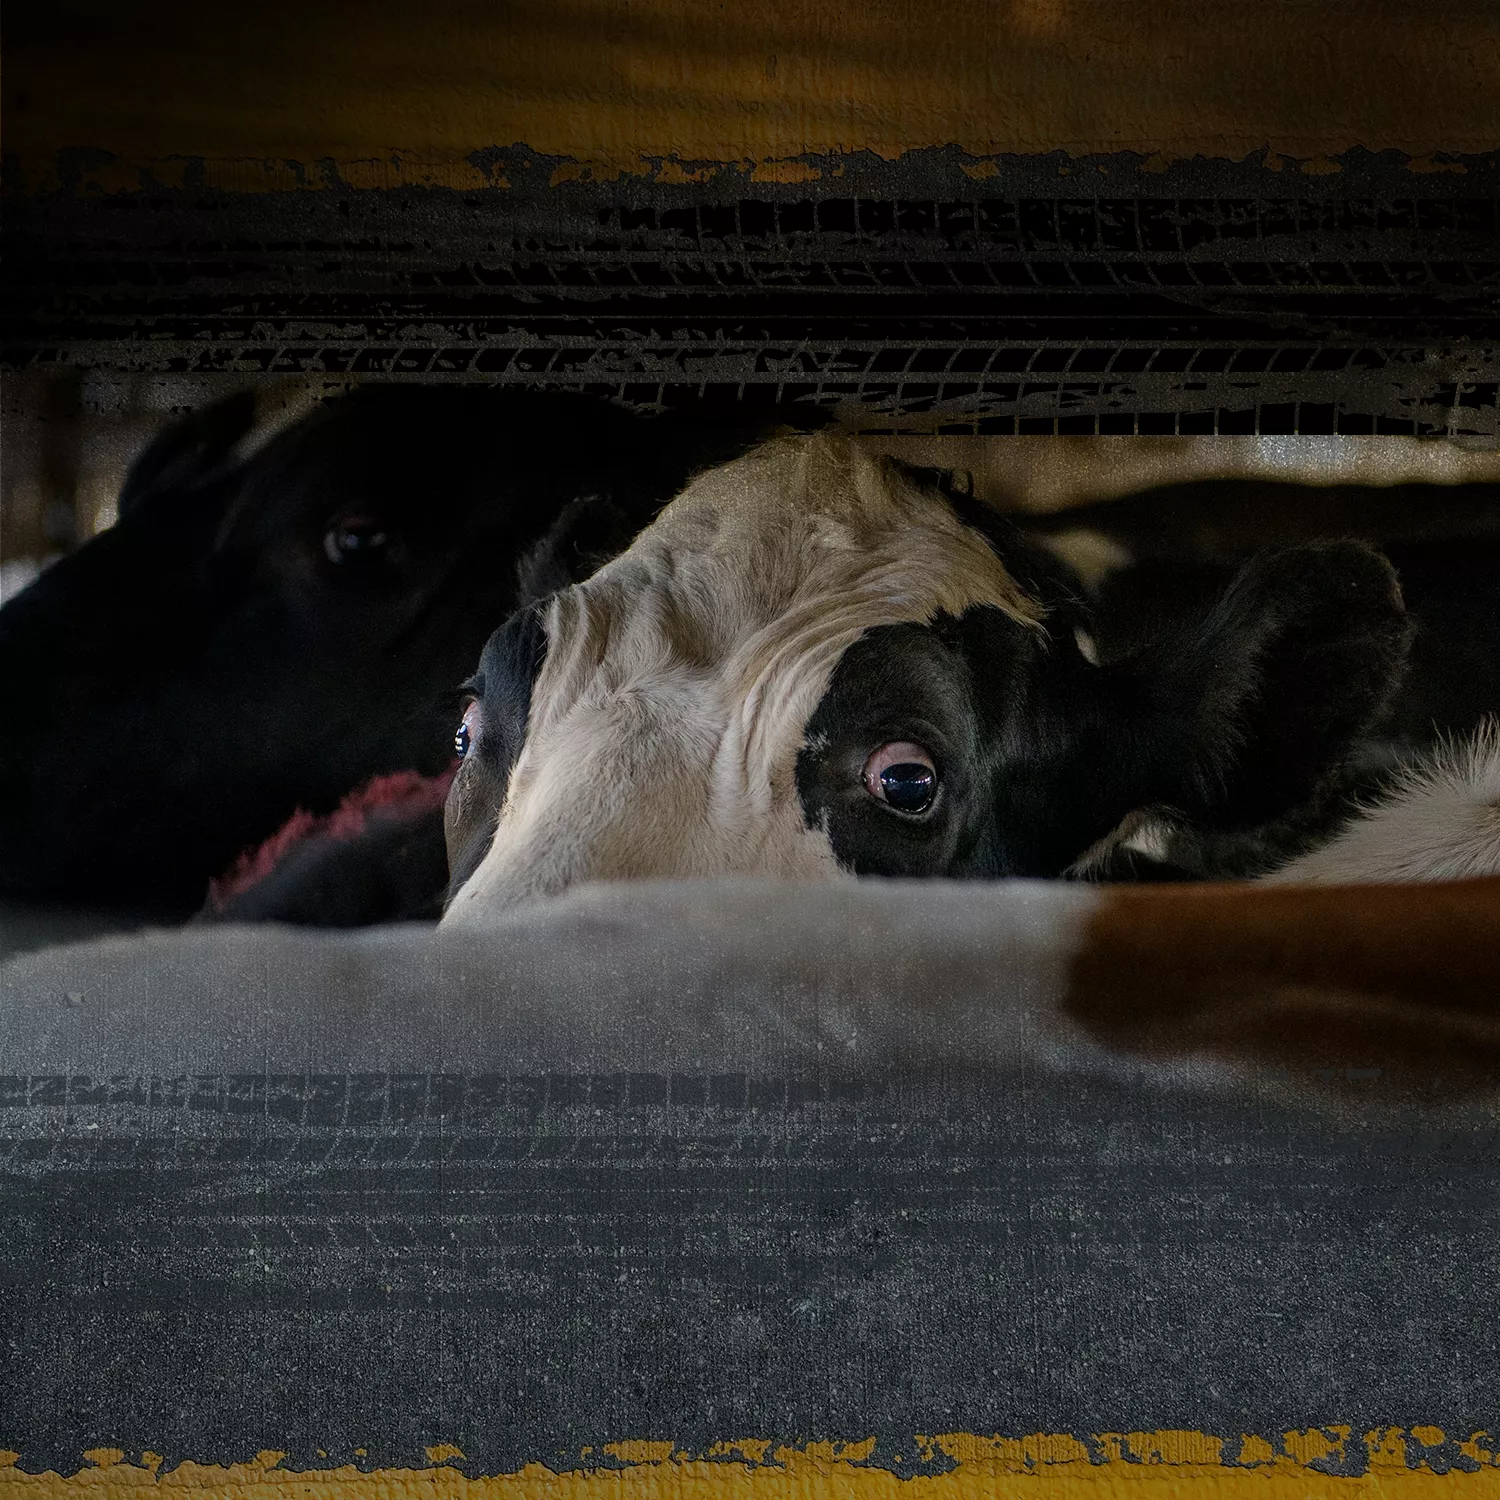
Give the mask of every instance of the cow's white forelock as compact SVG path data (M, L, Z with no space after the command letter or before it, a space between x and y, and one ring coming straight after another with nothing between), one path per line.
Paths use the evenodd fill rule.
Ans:
M822 434L774 441L694 480L621 557L548 603L545 617L548 651L534 688L527 732L490 850L450 906L446 921L472 920L587 879L761 874L827 880L841 873L825 832L805 826L796 792L795 765L805 729L844 650L873 626L927 621L986 604L1027 625L1039 625L1039 611L980 534L960 521L946 501L842 436Z

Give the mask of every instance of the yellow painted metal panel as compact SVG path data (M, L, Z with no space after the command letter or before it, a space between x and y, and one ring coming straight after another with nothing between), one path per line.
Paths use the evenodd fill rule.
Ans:
M1095 1435L1108 1459L1093 1464L1083 1443L1069 1435L1041 1434L1015 1439L954 1434L916 1440L922 1458L947 1457L955 1466L942 1474L904 1477L871 1463L875 1440L792 1449L750 1440L723 1443L702 1456L686 1456L666 1442L619 1443L579 1454L583 1468L559 1473L535 1463L510 1474L471 1479L448 1463L463 1456L449 1444L430 1447L431 1468L364 1471L351 1465L303 1472L281 1468L282 1453L266 1452L249 1462L222 1467L183 1461L167 1471L155 1453L128 1464L119 1450L99 1449L85 1455L92 1465L71 1475L23 1473L14 1463L0 1470L0 1500L148 1500L187 1500L208 1492L229 1500L597 1500L767 1500L781 1496L846 1500L978 1500L982 1497L1014 1497L1018 1500L1111 1500L1115 1497L1194 1495L1226 1500L1370 1500L1379 1496L1461 1500L1500 1493L1500 1453L1485 1433L1457 1444L1469 1467L1440 1473L1420 1461L1408 1467L1407 1437L1420 1449L1444 1442L1441 1430L1419 1427L1363 1433L1368 1462L1362 1475L1333 1475L1312 1465L1339 1455L1352 1436L1346 1427L1280 1434L1274 1443L1255 1434L1224 1438L1195 1432L1133 1432Z
M434 7L370 0L356 9L285 2L231 8L168 0L122 6L75 0L40 5L15 2L7 19L5 148L34 184L52 174L58 150L90 147L119 157L92 169L96 186L136 187L142 165L167 185L201 159L210 184L267 189L320 185L334 174L352 186L504 184L504 163L474 153L518 142L563 161L562 176L642 172L689 180L707 163L734 163L756 181L818 180L830 168L806 157L865 149L887 159L916 148L952 144L974 155L981 176L997 153L1138 151L1161 163L1198 154L1239 159L1268 147L1312 172L1338 170L1333 158L1353 146L1404 151L1429 169L1456 168L1433 155L1500 148L1500 7L1483 0L1420 8L1400 0L1012 0L738 0L732 5L690 0L456 0Z

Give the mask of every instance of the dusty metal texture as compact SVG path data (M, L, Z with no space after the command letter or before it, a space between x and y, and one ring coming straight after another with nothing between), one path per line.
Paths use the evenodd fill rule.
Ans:
M839 403L881 422L980 432L1374 432L1494 434L1500 377L1500 170L1493 156L1462 161L1463 172L1415 172L1397 153L1348 152L1332 177L1271 170L1264 162L1182 162L1148 173L1137 156L1011 158L978 179L954 150L920 150L888 163L864 154L820 162L820 183L761 183L724 170L687 185L640 180L554 182L559 164L511 147L504 190L343 189L231 194L199 188L13 199L7 203L6 367L56 363L130 371L503 381L593 389L648 407L703 399Z
M1495 1093L1404 1095L1357 1045L1251 1078L1200 1057L1152 1064L1073 1043L1048 1020L1073 924L1094 906L1080 886L875 882L792 889L755 881L594 887L533 907L487 933L434 933L419 924L338 936L261 927L165 932L34 951L0 965L0 1430L29 1470L67 1472L96 1447L222 1464L276 1449L289 1464L418 1464L429 1445L452 1444L475 1475L586 1463L586 1450L628 1439L669 1440L688 1453L746 1436L776 1444L879 1439L876 1462L905 1473L925 1462L915 1435L1075 1433L1099 1460L1103 1434L1153 1430L1263 1436L1316 1426L1358 1434L1425 1424L1454 1440L1422 1461L1461 1467L1456 1443L1496 1429L1500 1366L1500 1114ZM1338 1461L1363 1465L1357 1439Z
M292 1465L420 1463L424 1444L454 1443L477 1474L539 1461L562 1469L619 1433L671 1439L690 1452L737 1433L790 1442L875 1435L882 1467L924 1470L913 1433L1073 1431L1084 1437L1114 1423L1240 1434L1340 1423L1361 1432L1413 1413L1453 1435L1493 1429L1499 1244L1494 1130L1405 1126L1345 1135L1296 1112L1024 1071L941 1085L866 1085L738 1075L511 1076L419 1073L266 1075L247 1063L241 1075L8 1079L0 1096L0 1235L7 1267L6 1439L32 1470L69 1467L98 1444L227 1463L274 1448Z

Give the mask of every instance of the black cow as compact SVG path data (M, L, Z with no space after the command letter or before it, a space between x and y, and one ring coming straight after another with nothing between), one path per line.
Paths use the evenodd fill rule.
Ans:
M240 393L169 430L136 461L121 495L119 523L50 569L0 611L0 675L6 705L0 739L0 896L129 906L158 917L182 917L200 907L209 880L300 809L324 815L368 778L404 770L438 776L450 764L454 692L493 627L524 595L562 585L623 545L696 468L730 456L762 422L640 418L612 404L569 395L491 389L375 385L324 405L245 456L255 405ZM408 913L409 892L375 891L354 920ZM544 574L522 579L520 565L545 536Z

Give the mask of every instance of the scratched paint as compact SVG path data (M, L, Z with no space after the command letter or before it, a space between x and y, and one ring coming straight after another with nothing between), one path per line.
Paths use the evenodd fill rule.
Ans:
M1431 1466L1422 1455L1447 1441L1441 1429L1374 1429L1356 1440L1347 1427L1283 1433L1275 1442L1253 1434L1227 1439L1188 1430L1094 1434L1094 1454L1080 1439L1064 1434L1038 1434L1016 1439L955 1434L913 1440L922 1458L950 1461L947 1472L903 1477L875 1462L876 1439L790 1448L752 1440L723 1442L701 1455L687 1456L669 1442L623 1442L581 1452L579 1468L559 1472L535 1462L509 1474L471 1478L449 1464L464 1457L452 1444L429 1447L430 1468L363 1470L351 1465L308 1471L282 1469L280 1452L261 1452L250 1462L215 1466L186 1461L164 1470L161 1456L147 1451L131 1464L119 1449L95 1449L84 1455L90 1465L71 1475L25 1473L12 1453L0 1453L2 1500L144 1500L147 1491L166 1497L210 1491L233 1500L507 1500L632 1500L762 1500L772 1496L835 1497L842 1500L977 1500L983 1496L1015 1496L1030 1500L1108 1500L1114 1496L1212 1495L1219 1500L1395 1496L1448 1500L1495 1494L1500 1486L1500 1453L1483 1433L1450 1445L1457 1461ZM1364 1472L1334 1474L1317 1465L1344 1459L1351 1442L1363 1448Z

